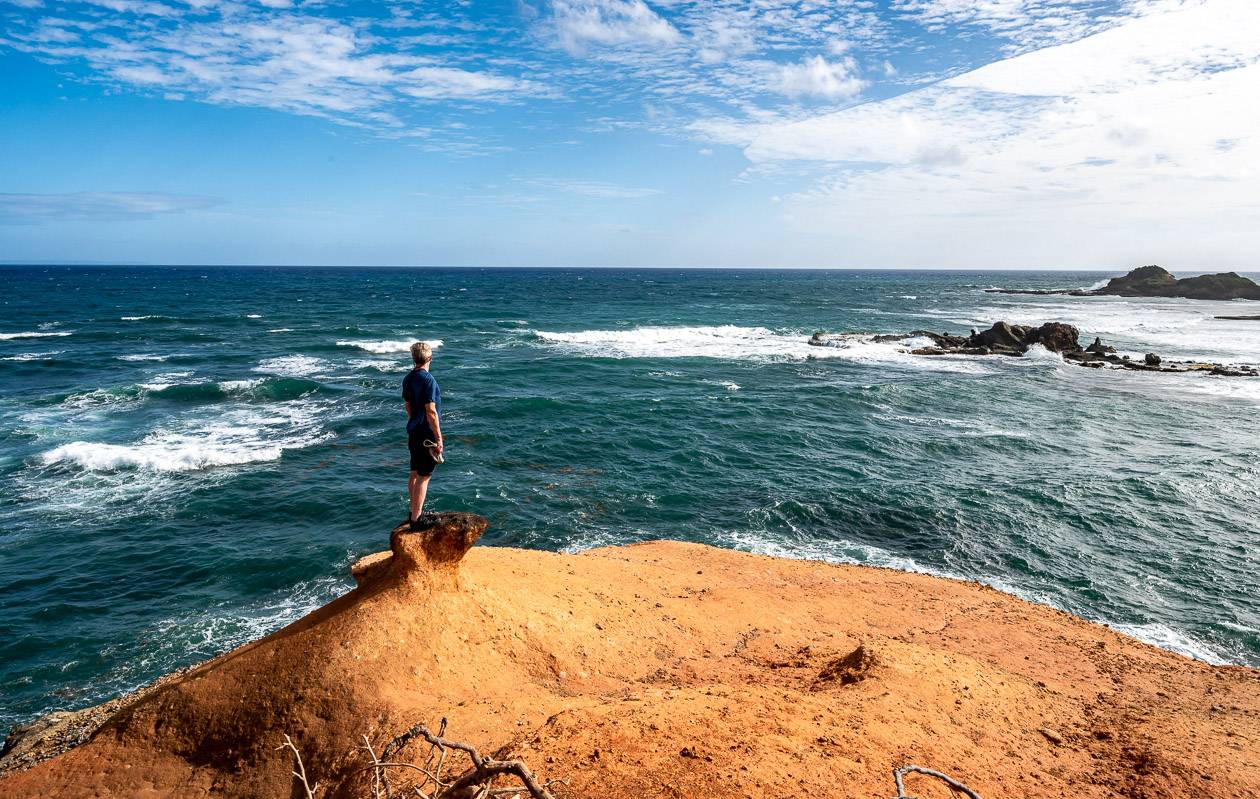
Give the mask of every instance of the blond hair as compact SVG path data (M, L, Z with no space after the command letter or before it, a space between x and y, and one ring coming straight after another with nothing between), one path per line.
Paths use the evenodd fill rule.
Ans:
M432 357L432 348L427 342L419 341L412 344L410 348L411 355L416 366L421 366L431 361Z

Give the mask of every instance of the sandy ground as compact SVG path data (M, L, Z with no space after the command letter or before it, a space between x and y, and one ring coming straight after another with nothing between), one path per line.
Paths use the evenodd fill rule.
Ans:
M164 684L119 710L86 744L0 780L2 797L296 797L287 754L275 748L290 733L324 796L366 796L362 735L379 745L414 723L449 719L449 736L525 760L540 777L568 780L554 790L559 797L893 797L892 768L911 762L945 771L989 799L1005 797L1260 797L1260 670L1205 665L1064 614L973 584L878 569L778 559L676 542L657 542L571 554L474 547L460 563L461 545L395 530L392 549L358 567L359 589L265 639L239 648ZM483 529L477 517L451 518L449 534L469 545ZM950 795L938 782L910 776L907 790L926 799Z

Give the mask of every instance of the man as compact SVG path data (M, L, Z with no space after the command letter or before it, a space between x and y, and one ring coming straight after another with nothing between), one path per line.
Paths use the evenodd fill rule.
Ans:
M402 393L407 413L408 446L410 454L410 474L408 488L410 499L409 525L412 531L422 530L431 525L431 516L422 513L430 478L437 464L443 463L443 441L439 422L440 406L440 388L429 370L432 357L432 348L426 342L415 342L410 349L414 366L403 382Z

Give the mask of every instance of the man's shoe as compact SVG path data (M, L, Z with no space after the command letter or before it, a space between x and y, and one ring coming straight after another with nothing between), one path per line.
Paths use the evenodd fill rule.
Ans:
M430 440L424 440L424 445L428 450L435 463L440 465L445 463L443 454L436 449L436 443Z
M418 518L409 522L409 527L411 532L418 532L429 529L437 524L438 520L437 514L431 513L422 513Z

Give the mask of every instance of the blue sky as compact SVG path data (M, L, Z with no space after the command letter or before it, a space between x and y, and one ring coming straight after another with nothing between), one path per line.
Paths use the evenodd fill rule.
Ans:
M0 0L0 261L161 263L1121 268L1151 261L1182 269L1257 268L1260 234L1260 6L1255 0L664 0L521 0L509 3L162 0Z

